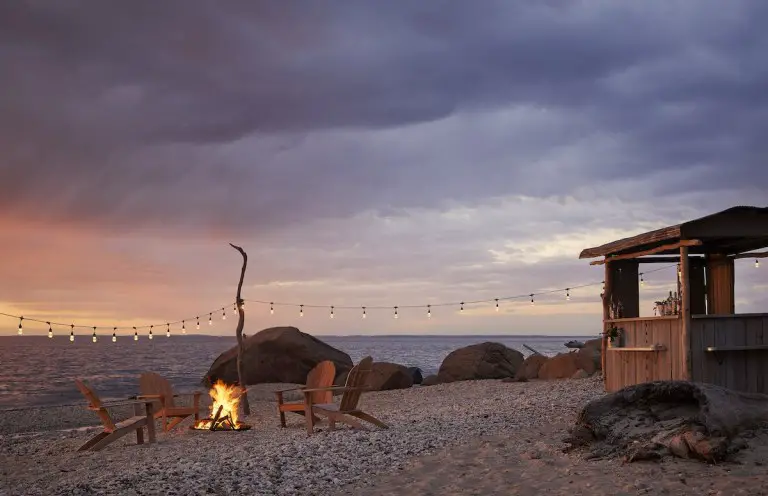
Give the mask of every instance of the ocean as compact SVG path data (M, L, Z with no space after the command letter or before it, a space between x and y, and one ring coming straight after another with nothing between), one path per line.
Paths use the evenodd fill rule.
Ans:
M138 342L127 336L120 336L115 344L105 335L96 343L92 343L89 336L81 336L72 344L66 335L50 339L45 336L0 336L0 410L38 406L76 404L84 401L73 382L75 378L86 378L103 399L118 399L137 394L139 373L152 370L168 378L180 392L201 389L200 381L217 355L237 344L235 338L199 335L167 336L160 333L151 341L143 335ZM323 341L349 354L354 362L367 355L371 355L375 361L388 361L421 368L425 376L436 372L445 356L457 348L486 341L499 342L520 351L526 356L531 353L523 347L523 343L548 356L568 350L563 344L570 340L584 341L596 336L431 336L317 336Z

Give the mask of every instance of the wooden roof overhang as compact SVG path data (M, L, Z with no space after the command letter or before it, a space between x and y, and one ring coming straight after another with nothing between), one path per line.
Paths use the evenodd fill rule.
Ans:
M737 206L701 218L611 242L604 245L583 250L580 255L579 259L605 257L605 260L591 262L599 265L605 261L635 258L648 255L663 255L678 254L681 246L687 246L690 255L721 254L741 258L746 256L759 258L768 256L768 252L745 254L747 252L768 247L768 207L764 208L749 206Z

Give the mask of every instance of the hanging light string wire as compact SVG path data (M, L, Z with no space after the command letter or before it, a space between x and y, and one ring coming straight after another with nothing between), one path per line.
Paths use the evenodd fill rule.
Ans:
M306 308L335 309L354 309L358 310L362 308L366 310L374 309L379 310L387 310L409 308L428 308L443 307L501 302L546 295L558 293L569 293L573 290L603 285L604 281L603 281L549 290L544 290L536 292L503 297L469 301L423 304L403 305L359 306L298 304L298 303L246 299L243 301L273 306L282 306ZM677 264L672 264L638 273L638 276L672 268L677 266Z
M253 300L243 299L243 302L250 302L274 306L286 306L299 307L303 313L304 308L363 309L379 309L428 308L471 305L476 304L501 302L565 292L570 296L570 291L578 289L603 285L604 281L568 287L503 297L458 302L436 303L418 305L376 306L346 306L316 305L260 300ZM123 330L153 329L172 325L183 324L187 321L199 322L199 317L207 315L211 316L217 312L225 313L227 305L212 310L200 313L194 316L167 322L163 322L151 325L129 326L70 324L27 317L0 312L0 316L18 319L25 322L31 322L73 329L92 329ZM678 266L674 264L642 272L639 276L645 275Z

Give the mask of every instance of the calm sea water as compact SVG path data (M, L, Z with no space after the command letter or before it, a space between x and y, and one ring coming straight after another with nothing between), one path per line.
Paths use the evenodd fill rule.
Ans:
M128 337L120 337L116 344L105 338L94 344L83 337L71 344L66 336L49 339L44 336L0 336L0 409L34 406L79 403L83 401L73 382L73 378L87 378L103 399L124 398L137 393L139 374L144 371L153 371L167 377L179 391L199 389L201 379L215 358L222 352L235 345L235 338L194 335L167 337L160 335L153 340L143 338L136 342ZM425 374L435 373L444 357L456 348L485 341L499 342L518 350L527 356L529 352L521 345L526 344L544 354L552 355L566 350L564 342L574 339L583 341L592 337L520 336L322 336L322 340L348 353L354 362L367 355L373 356L375 361L388 361L421 368Z

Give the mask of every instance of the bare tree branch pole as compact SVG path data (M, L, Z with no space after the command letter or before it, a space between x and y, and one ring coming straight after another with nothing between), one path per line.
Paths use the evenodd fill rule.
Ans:
M243 301L241 297L241 292L247 266L247 253L240 247L230 243L230 246L239 251L243 258L243 263L242 267L236 295L236 303L239 318L236 333L238 348L237 360L236 362L239 385L243 389L244 393L241 399L241 403L245 415L250 415L250 407L247 392L247 388L243 376L242 364L244 351L244 341L243 337L244 321L245 316L244 312Z

